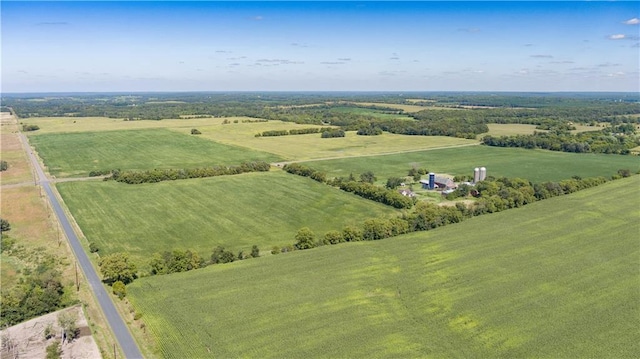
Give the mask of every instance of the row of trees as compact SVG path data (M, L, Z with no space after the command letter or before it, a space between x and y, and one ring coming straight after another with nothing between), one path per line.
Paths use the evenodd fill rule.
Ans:
M250 172L264 172L269 171L270 167L269 163L262 161L256 161L254 162L246 162L236 166L218 166L206 168L184 169L168 169L162 170L158 169L143 171L126 171L112 170L110 179L129 184L154 183L163 181L184 179L209 177L240 174Z
M314 128L291 129L287 130L274 130L264 131L255 135L255 137L269 137L278 136L297 135L323 133L330 131L334 131L336 129L329 127L316 127Z
M537 132L531 135L495 136L484 136L482 140L483 144L491 146L504 147L521 147L531 149L543 149L555 151L582 153L630 154L630 150L640 144L640 138L636 136L634 126L630 124L626 124L606 128L600 131L586 132L575 134L565 131Z
M334 230L326 232L323 237L317 236L307 227L302 228L296 233L293 248L300 250L308 249L324 245L329 245L347 242L378 240L412 232L429 230L450 224L458 223L472 217L518 207L540 200L571 193L607 182L607 178L601 177L582 179L578 177L558 182L546 182L539 184L533 184L527 180L516 178L511 179L507 178L492 179L479 182L475 188L477 200L469 206L460 201L453 206L439 206L435 204L426 202L418 202L410 213L405 213L398 217L392 218L376 218L364 220L360 226L347 226L340 231ZM629 170L621 170L611 179L615 179L631 175ZM467 195L471 194L470 187L463 187Z
M341 178L336 178L328 180L325 173L311 168L298 163L284 165L283 169L290 173L305 177L308 177L322 183L337 187L344 191L356 194L361 197L395 207L401 209L407 209L412 207L415 203L415 199L405 196L392 189L380 187L373 184L376 179L372 172L362 173L360 181L355 181L353 174L349 179Z

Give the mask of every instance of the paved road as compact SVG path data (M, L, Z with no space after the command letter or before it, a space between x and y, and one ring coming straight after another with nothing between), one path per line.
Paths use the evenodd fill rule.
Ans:
M78 263L82 269L99 304L126 358L142 358L142 355L137 345L100 280L86 253L83 249L70 223L57 198L51 189L50 182L29 146L25 135L20 133L22 143L37 173L38 181L42 186L49 199L56 216L60 223L74 253Z

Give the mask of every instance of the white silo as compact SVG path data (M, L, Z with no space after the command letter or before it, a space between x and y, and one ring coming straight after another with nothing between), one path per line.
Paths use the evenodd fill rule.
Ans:
M481 167L480 170L480 181L484 181L486 178L486 169L485 167Z
M477 166L475 169L474 167L473 182L476 183L480 181L480 170Z

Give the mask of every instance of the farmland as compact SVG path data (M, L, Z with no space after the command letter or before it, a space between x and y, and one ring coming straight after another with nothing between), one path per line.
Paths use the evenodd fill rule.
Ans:
M521 177L534 182L553 181L570 178L575 175L583 177L608 176L615 174L618 169L625 168L635 172L640 169L639 157L597 154L577 154L537 150L515 149L481 146L470 146L457 148L439 149L408 153L307 162L308 166L321 171L325 171L329 177L347 176L351 173L358 174L371 170L381 181L393 176L405 176L408 170L414 166L438 173L446 173L454 175L471 175L474 167L485 166L488 170L488 174L497 177Z
M87 139L88 133L140 129L157 129L162 128L186 134L193 128L197 128L203 133L197 137L233 146L245 147L257 151L273 154L273 158L280 158L288 160L302 160L341 157L359 156L365 154L380 154L477 143L477 141L441 136L405 136L386 133L380 136L358 136L353 132L348 132L344 138L323 139L317 134L274 137L255 137L255 134L271 130L287 130L320 126L295 124L289 122L275 121L246 123L250 118L233 118L173 119L158 121L145 120L137 121L124 121L120 119L96 118L51 117L49 118L31 118L22 122L30 124L36 124L42 129L30 134L31 142L39 147L38 151L42 157L66 157L59 151L69 151L69 147L56 148L56 153L48 154L52 149L38 144L42 142L60 141L67 138ZM129 132L119 132L100 135L110 137L103 142L118 144L121 137ZM113 154L113 158L123 159L131 155L127 153ZM90 159L91 163L85 166L84 171L99 167ZM110 147L108 151L113 152L125 147ZM44 140L38 137L55 133L58 136L46 136ZM83 132L73 138L72 133ZM180 137L173 137L173 142ZM229 124L221 124L226 120ZM74 162L71 166L79 166ZM152 134L158 132L146 132Z
M137 185L129 185L113 182L92 181L58 183L57 188L88 239L98 245L101 254L126 251L137 260L141 260L154 253L175 249L190 249L208 258L214 247L220 245L235 252L242 250L249 251L254 244L267 252L274 245L282 246L293 244L296 230L306 226L319 234L361 221L366 218L389 215L397 212L391 208L365 200L307 179L280 172L270 172Z
M220 144L193 136L162 129L141 130L46 134L31 137L32 144L37 147L39 153L51 174L58 177L85 176L91 171L118 169L125 170L135 170L177 168L189 168L219 165L232 165L247 161L274 161L279 157L269 154Z
M129 287L131 299L155 339L156 354L169 358L214 356L227 357L633 357L640 349L637 338L640 269L636 266L640 258L637 198L640 194L640 178L636 176L566 196L539 202L523 208L476 218L457 225L376 242L353 243L210 267L188 273L139 279Z
M639 111L636 99L621 101L614 93L586 96L455 94L414 94L242 93L221 94L181 93L128 94L35 98L17 95L7 106L18 113L26 135L54 179L55 186L79 228L96 266L108 254L126 254L137 267L138 278L126 285L127 298L117 303L146 355L171 358L218 357L628 357L640 351L633 335L637 327L640 275L637 219L640 177L635 176L579 192L533 203L537 199L568 193L601 181L581 181L570 177L605 177L634 175L640 171L639 157L484 146L477 140L486 135L531 134L540 123L550 129L573 121L577 132L607 126L616 130L598 134L608 141L637 142L635 113ZM467 185L445 198L440 191L415 190L418 200L442 205L420 203L400 210L377 203L391 192L382 188L390 177L405 177L413 166L440 174L472 175L473 168L482 166L490 177L519 177L535 183L555 181L535 188L522 181L481 182L473 192ZM90 171L180 169L239 164L247 160L273 163L269 171L153 183L129 184L99 179L85 180ZM2 157L15 162L2 175L3 206L19 209L36 193L15 138L2 133ZM333 187L346 183L331 179L350 176L367 183L368 170L378 178L372 185L353 185L376 190L369 201ZM345 132L345 137L321 138L320 134L255 136L267 131L281 132L329 126ZM150 266L155 253L189 249L207 261L180 267L179 251L161 257L163 267ZM2 283L16 284L25 264L2 255ZM242 250L245 260L255 244L261 258L226 263L211 255L215 247L224 247L235 260ZM312 179L286 173L281 167L295 161L322 173ZM348 226L360 231L360 242L325 245L359 238L323 235ZM309 245L293 250L297 231L306 226L316 235ZM558 140L568 143L578 137L567 134ZM273 246L289 253L272 255ZM26 225L16 221L16 230Z

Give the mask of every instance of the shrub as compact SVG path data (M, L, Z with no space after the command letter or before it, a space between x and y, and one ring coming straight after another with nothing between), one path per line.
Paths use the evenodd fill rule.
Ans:
M201 130L200 132L199 130L194 128L195 129L191 129L191 134L193 135L197 135L201 134Z
M4 171L8 169L8 165L7 161L3 160L1 160L0 163L0 171Z
M112 290L114 295L118 296L118 297L121 301L126 295L126 288L125 284L121 281L116 281L112 286Z
M23 124L22 129L22 130L27 132L30 131L35 131L40 129L39 126L35 125L31 125Z
M252 258L256 258L260 256L260 251L257 245L253 245L252 247L251 254L250 254Z
M60 340L56 340L46 347L46 359L57 359L61 358L62 352L60 345Z
M97 245L96 246L95 242L90 242L89 247L89 249L91 253L95 253L99 251L99 249Z

